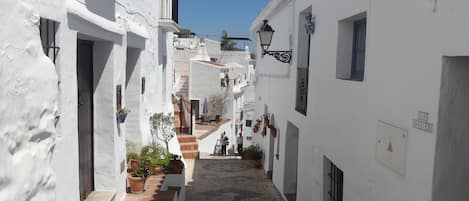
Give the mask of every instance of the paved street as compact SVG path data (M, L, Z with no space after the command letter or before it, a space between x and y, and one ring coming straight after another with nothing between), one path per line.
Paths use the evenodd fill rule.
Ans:
M207 159L193 160L188 161L187 176L186 201L282 201L281 197L274 188L272 182L265 177L262 170L253 168L249 161L243 161L238 159L230 158L226 159L221 157Z

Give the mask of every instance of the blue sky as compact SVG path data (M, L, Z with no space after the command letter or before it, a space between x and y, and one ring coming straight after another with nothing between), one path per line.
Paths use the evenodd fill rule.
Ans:
M179 23L180 27L187 28L196 33L200 37L208 37L213 39L220 40L222 30L226 30L230 36L249 37L249 28L252 22L267 4L270 0L179 0Z

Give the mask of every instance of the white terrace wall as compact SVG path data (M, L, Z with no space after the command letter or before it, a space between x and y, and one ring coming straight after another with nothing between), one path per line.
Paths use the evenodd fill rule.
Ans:
M39 35L39 15L34 5L14 0L0 1L0 16L4 21L3 27L0 31L0 82L2 86L0 90L0 110L2 114L0 120L0 200L11 201L28 201L32 200L43 201L55 200L56 179L51 164L51 160L57 140L56 129L54 122L57 111L58 78L53 64L43 53ZM40 7L39 12L47 13L53 10L59 13L64 13L61 1L48 1L49 9ZM48 16L52 18L58 16Z
M149 0L136 2L123 0L98 2L85 0L52 1L48 0L32 1L13 1L7 0L0 3L0 16L6 20L5 29L0 30L0 77L3 82L0 101L0 109L4 115L0 125L1 162L0 177L0 200L39 201L59 200L64 201L75 201L79 199L79 175L77 111L77 70L76 65L77 39L82 39L95 41L94 79L95 89L94 132L95 144L95 190L116 191L116 200L123 200L125 192L125 169L121 165L125 158L126 125L122 124L118 125L115 120L116 106L116 85L122 85L123 106L126 106L125 90L127 46L143 50L136 62L139 67L138 76L146 75L146 92L141 99L139 111L141 131L141 144L150 143L148 116L153 113L163 111L161 68L158 64L159 58L157 16L157 3ZM59 22L56 39L59 50L55 67L42 51L38 28L39 16ZM172 33L165 34L166 48L170 49ZM171 143L174 152L178 154L179 146L177 141ZM170 82L167 87L172 87ZM58 121L54 124L56 117Z
M362 0L325 2L317 0L309 1L297 0L295 1L273 1L253 24L252 32L256 31L262 19L269 19L269 24L276 30L270 50L284 50L293 49L293 59L290 65L280 63L269 56L258 58L256 94L257 98L257 117L263 113L266 105L269 113L275 114L280 139L275 148L280 144L280 160L274 160L273 169L273 181L278 190L283 191L285 151L286 124L288 120L299 128L299 155L297 200L325 200L327 195L322 194L323 172L323 156L327 157L344 172L344 201L371 201L382 200L405 201L425 201L432 200L432 186L437 124L442 63L443 56L458 56L469 55L468 36L469 28L463 24L469 16L469 3L455 0L444 1L368 1ZM365 78L364 82L358 82L336 79L338 21L363 12L367 12L367 48ZM316 30L311 40L308 105L307 117L294 110L296 82L297 31L304 31L303 27L297 26L299 13L310 6L316 21ZM375 160L375 144L378 120L385 121L408 131L405 174L399 175ZM430 112L430 121L434 126L434 133L427 133L414 128L412 124L419 111ZM264 148L268 147L269 138L254 134L256 140ZM274 4L281 4L280 9L275 8ZM271 157L267 155L266 164ZM260 46L256 54L260 55Z

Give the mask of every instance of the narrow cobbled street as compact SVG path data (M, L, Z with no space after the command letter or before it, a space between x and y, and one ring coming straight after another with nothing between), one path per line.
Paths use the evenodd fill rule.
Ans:
M198 160L189 160L187 165L186 186L186 200L189 201L282 201L281 197L274 187L271 180L267 179L262 169L257 169L248 161L241 160L234 158L212 157L202 157Z

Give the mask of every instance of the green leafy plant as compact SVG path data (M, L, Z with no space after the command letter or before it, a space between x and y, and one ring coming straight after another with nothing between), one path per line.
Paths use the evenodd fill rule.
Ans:
M176 132L174 125L174 117L170 114L159 113L155 113L154 115L150 117L150 120L151 132L153 140L153 144L156 144L156 140L159 140L164 142L166 146L166 150L169 150L169 141L175 136Z
M252 145L243 150L242 154L243 158L247 159L248 160L261 160L263 155L263 153L259 146L256 146Z
M161 167L165 168L168 167L170 158L171 158L171 154L166 150L160 146L154 145L150 145L142 147L140 155L144 158L150 161L151 166L154 167Z
M150 160L149 160L145 158L141 158L138 162L138 167L136 171L132 173L132 176L135 177L140 177L145 178L149 176L150 172L151 164Z
M133 152L128 152L127 155L127 162L131 160L131 159L138 160L139 159L139 155L137 153Z

